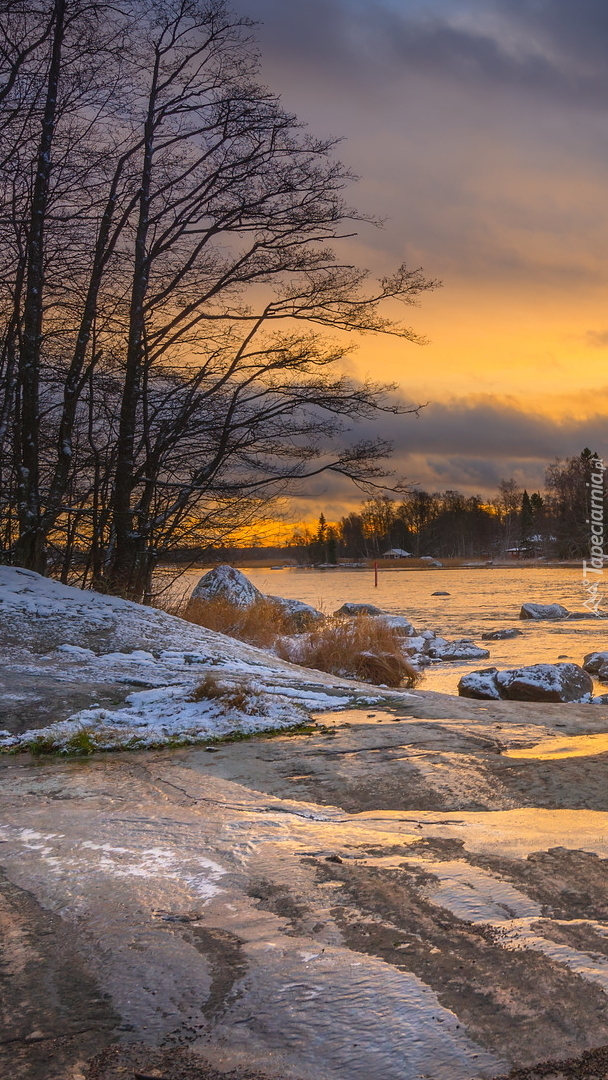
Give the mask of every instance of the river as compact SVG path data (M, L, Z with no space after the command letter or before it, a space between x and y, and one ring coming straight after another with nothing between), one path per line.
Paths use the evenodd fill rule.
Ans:
M512 667L540 662L567 660L580 664L585 654L595 650L608 650L608 626L592 615L584 621L532 622L519 620L520 606L526 602L545 604L558 603L573 611L582 611L587 594L583 588L582 572L579 568L546 567L476 568L409 570L400 568L379 570L376 588L373 570L340 569L330 570L289 568L275 569L244 568L243 572L264 593L302 600L330 614L345 602L370 602L390 613L406 615L418 630L430 629L449 639L470 637L490 650L490 657L485 661L440 663L425 671L424 688L455 694L458 681L463 673L485 666ZM511 640L482 642L481 633L514 626L523 631L523 636ZM175 585L176 592L190 592L205 570L193 569L182 576ZM448 592L447 596L433 595L438 592Z

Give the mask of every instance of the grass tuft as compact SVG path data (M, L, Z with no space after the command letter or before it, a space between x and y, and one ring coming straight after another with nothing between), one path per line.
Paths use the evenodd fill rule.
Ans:
M251 716L268 716L271 700L264 692L245 681L236 684L222 680L212 673L208 673L192 692L190 700L196 702L208 700L216 700L224 710L237 710Z
M360 616L356 618L329 619L322 625L296 638L283 637L276 642L275 649L279 656L288 661L337 675L355 678L378 685L413 687L420 680L420 674L403 655L401 635L382 621L372 616Z
M282 606L266 599L259 600L248 608L239 608L225 599L218 598L213 600L190 600L183 616L186 620L216 632L222 633L259 647L268 647L273 645L278 636L292 632L292 620Z

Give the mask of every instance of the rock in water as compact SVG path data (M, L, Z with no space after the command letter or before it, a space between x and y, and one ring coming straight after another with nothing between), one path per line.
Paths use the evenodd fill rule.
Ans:
M524 634L521 630L514 628L509 628L507 629L483 633L481 636L482 640L504 640L514 638L518 636L522 636Z
M501 671L487 669L470 673L461 679L458 688L459 696L494 699L499 698L511 700L566 703L571 702L591 702L593 685L590 675L576 664L571 663L540 664Z
M387 614L383 614L378 617L379 622L388 628L393 630L402 636L414 636L416 633L415 628L407 618L403 616Z
M501 697L496 681L495 677L498 672L498 668L492 667L487 669L482 669L462 676L458 684L458 694L465 697L484 700L495 700Z
M549 702L583 702L591 700L593 685L591 676L577 665L572 663L544 664L543 663L499 673L496 678L502 696L512 700L544 701Z
M475 645L471 639L462 639L452 642L448 642L441 638L437 638L431 645L428 650L428 655L435 659L446 661L481 659L487 658L490 654L488 650Z
M223 564L211 570L200 579L192 592L189 603L193 601L208 601L221 599L234 606L243 609L250 607L264 598L262 593L252 584L246 576L232 566Z
M326 617L322 613L301 601L265 595L252 584L247 577L238 570L228 565L220 565L207 573L198 582L189 599L185 614L186 619L195 616L198 606L213 601L221 600L235 608L245 610L261 602L272 604L277 609L277 620L283 622L281 629L285 632L296 633L308 630L316 623L321 621Z
M603 668L608 667L608 652L596 651L585 655L582 665L585 671L592 675L598 675Z
M347 616L359 616L363 615L372 616L384 615L383 610L371 604L363 603L358 604L348 602L343 604L341 608L337 610L333 613L334 617Z
M570 614L569 610L558 604L545 605L529 603L522 604L519 618L530 620L555 620L568 618Z

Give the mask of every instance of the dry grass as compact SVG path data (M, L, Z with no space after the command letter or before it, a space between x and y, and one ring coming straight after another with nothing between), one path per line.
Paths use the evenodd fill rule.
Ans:
M217 678L214 674L208 673L196 687L191 695L190 700L197 702L213 699L219 700L225 708L232 708L247 712L260 712L259 704L256 700L256 694L249 684L230 685Z
M286 660L337 675L356 678L379 685L413 687L419 680L420 674L405 657L402 650L403 638L395 631L376 618L368 616L328 620L321 626L297 638L283 638L276 642L275 648L279 656Z
M277 637L291 632L291 624L290 617L281 606L265 599L259 601L246 609L239 608L224 599L219 598L211 601L190 600L182 617L193 623L260 647L267 647L273 645Z

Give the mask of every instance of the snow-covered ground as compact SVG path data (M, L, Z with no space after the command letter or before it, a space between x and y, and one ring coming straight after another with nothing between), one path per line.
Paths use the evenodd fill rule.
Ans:
M311 711L377 703L381 698L399 703L413 696L407 693L372 689L364 684L291 665L266 652L153 609L115 597L75 589L20 568L0 567L0 644L2 655L3 717L0 721L0 749L78 750L170 745L295 726L307 720ZM18 719L31 713L56 717L52 723L37 721L24 729ZM69 709L69 700L78 701L78 708Z

